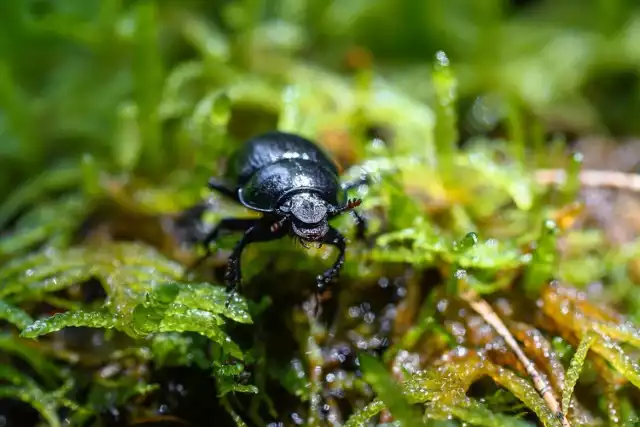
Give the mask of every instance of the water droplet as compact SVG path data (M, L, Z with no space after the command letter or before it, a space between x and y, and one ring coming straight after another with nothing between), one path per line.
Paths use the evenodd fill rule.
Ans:
M446 299L443 299L438 302L436 307L437 307L438 312L442 313L446 311L448 307L449 303L450 302Z
M374 322L375 318L376 317L374 313L370 312L367 312L364 317L364 321L368 324L370 324Z
M348 309L349 316L352 318L356 318L360 317L361 313L361 308L358 306L353 306Z
M297 413L292 413L291 416L293 422L297 425L301 425L305 422L304 421Z
M443 67L441 68L447 67L450 65L448 57L444 51L438 51L435 56L436 60L436 65L439 67Z

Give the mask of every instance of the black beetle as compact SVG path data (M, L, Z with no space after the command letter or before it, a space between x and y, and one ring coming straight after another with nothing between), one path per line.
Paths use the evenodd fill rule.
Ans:
M361 203L360 199L346 200L347 191L367 182L367 177L363 176L353 182L341 184L337 166L322 149L309 140L298 135L277 131L273 131L249 139L230 157L225 175L221 178L211 178L207 184L210 188L263 215L257 219L224 218L202 241L207 253L195 265L210 256L210 245L222 231L245 232L229 256L226 276L228 291L234 291L241 282L240 258L244 249L250 243L271 241L289 235L299 239L304 247L309 242L334 245L339 251L339 255L333 266L317 277L317 293L321 293L329 282L338 275L344 262L346 246L345 237L327 222L331 219L345 212L351 212L355 219L357 227L356 239L364 239L367 223L355 209Z

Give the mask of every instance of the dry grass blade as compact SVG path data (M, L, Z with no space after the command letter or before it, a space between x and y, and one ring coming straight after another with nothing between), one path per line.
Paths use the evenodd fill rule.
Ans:
M552 388L535 366L524 353L511 333L489 304L472 291L462 292L460 296L466 302L490 325L495 329L498 334L502 337L524 366L527 372L532 379L534 386L553 413L557 413L562 423L563 427L571 427L559 404L552 392Z
M629 190L636 192L640 192L640 175L616 171L602 170L584 170L579 173L578 177L581 184L586 187L597 188L609 188ZM561 169L542 169L535 171L536 181L543 185L560 184L564 183L567 178L566 171Z

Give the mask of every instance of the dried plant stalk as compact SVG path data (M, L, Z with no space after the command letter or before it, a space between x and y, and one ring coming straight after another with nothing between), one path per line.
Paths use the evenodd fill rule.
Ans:
M584 170L579 172L578 179L582 186L594 188L609 188L629 190L636 192L640 191L640 174L635 174L616 171L600 170ZM560 184L566 182L567 174L565 170L561 169L540 169L534 172L536 181L543 185Z
M562 423L563 427L570 427L569 423L552 391L551 385L544 379L542 374L538 371L533 362L529 360L501 319L497 315L490 305L473 291L461 292L461 298L466 302L479 314L483 317L485 321L495 329L498 334L502 337L524 366L532 380L536 389L539 393L552 412L557 414Z

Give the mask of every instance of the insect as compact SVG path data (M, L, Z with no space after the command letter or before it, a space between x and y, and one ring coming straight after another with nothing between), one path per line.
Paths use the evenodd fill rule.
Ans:
M272 131L249 139L230 157L225 175L220 178L211 178L207 184L210 189L230 198L250 209L263 213L259 219L224 218L217 225L202 241L206 252L196 265L211 255L210 246L223 231L243 232L242 236L230 253L225 277L228 291L234 292L241 283L241 254L248 244L276 240L288 235L298 239L307 249L309 243L334 245L340 251L333 265L317 278L316 295L320 294L334 277L338 276L345 259L346 239L340 232L329 224L329 220L348 211L354 216L356 226L356 238L362 240L366 232L366 221L355 209L361 204L361 199L346 199L347 191L367 182L367 176L348 183L341 183L339 170L327 154L314 143L298 135L276 131Z

